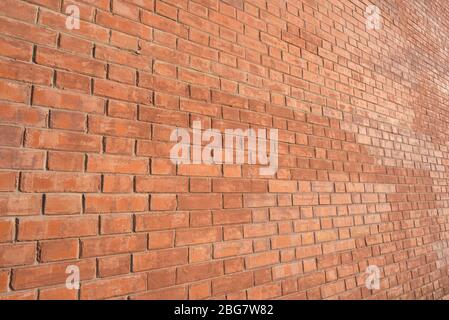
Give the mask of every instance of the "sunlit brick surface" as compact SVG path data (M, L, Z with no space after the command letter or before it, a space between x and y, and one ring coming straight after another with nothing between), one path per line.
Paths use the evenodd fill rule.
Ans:
M449 197L448 192L449 170L449 1L440 0L146 0L0 0L0 298L7 299L271 299L440 299L449 294ZM279 168L274 176L261 176L257 164L174 165L170 158L170 133L177 127L190 128L195 120L205 128L225 129L248 128L279 129ZM366 270L369 265L380 268L380 289L366 288ZM79 267L80 290L66 288L67 266ZM67 28L67 5L77 5L81 20L79 28ZM373 27L367 22L366 7L374 3L380 11L380 24Z

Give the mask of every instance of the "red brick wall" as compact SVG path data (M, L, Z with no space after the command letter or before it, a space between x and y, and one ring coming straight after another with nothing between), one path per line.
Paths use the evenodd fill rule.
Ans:
M447 0L373 0L381 11L381 29L367 29L365 13L369 0L0 0L0 298L22 299L187 298L265 299L270 298L318 299L373 298L441 298L448 294L449 226L448 62L449 6ZM189 127L198 119L204 128L277 128L279 132L279 169L275 176L259 176L258 165L173 165L170 161L170 132L177 127ZM382 271L379 291L365 288L366 267L375 264ZM66 6L74 4L80 8L80 29L66 29ZM68 265L80 268L81 290L65 289Z

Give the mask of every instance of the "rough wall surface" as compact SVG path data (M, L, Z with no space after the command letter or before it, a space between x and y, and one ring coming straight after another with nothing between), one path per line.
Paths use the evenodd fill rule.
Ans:
M449 294L449 218L448 67L449 3L445 0L389 0L118 0L0 0L0 299L102 299L113 298L136 299L259 299L280 298L303 299L398 299L439 299ZM257 165L174 165L170 160L170 133L177 127L188 128L198 119L204 128L277 128L279 133L279 169L274 176L260 176ZM381 11L381 29L367 29L365 10L373 2ZM376 265L381 270L380 289L370 291L365 284L367 266ZM66 289L67 266L78 266L81 280L80 290ZM80 9L80 29L67 28L66 8L74 4Z

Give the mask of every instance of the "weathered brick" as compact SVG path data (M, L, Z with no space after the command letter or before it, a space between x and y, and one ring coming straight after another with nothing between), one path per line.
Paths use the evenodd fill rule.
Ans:
M140 271L145 270L156 269L178 265L186 264L188 261L188 252L187 248L177 248L175 249L171 249L154 251L143 253L133 255L133 265L134 271Z
M80 292L80 299L102 299L143 291L146 289L147 278L145 274L138 274L134 275L110 279L98 280L84 284L82 286Z
M82 257L91 257L109 255L115 254L136 252L143 251L147 246L147 242L146 235L142 234L131 234L127 235L113 236L108 236L93 238L85 239L81 241Z
M155 212L154 213L144 214L139 214L135 216L136 231L149 231L169 229L184 228L189 226L189 212L163 212L159 213Z
M86 216L84 217L72 216L63 218L57 217L48 218L46 217L34 217L20 218L17 238L21 240L51 239L60 238L79 237L97 235L98 218L94 216Z
M0 244L0 249L1 253L0 258L0 267L4 268L7 267L22 265L31 265L35 261L36 253L36 245L33 243L27 243L23 244Z
M80 280L85 280L95 278L95 261L91 259L92 260L83 260L67 262L61 262L41 265L17 269L12 272L12 286L15 290L19 290L61 284L65 284L68 275L66 272L67 266L74 265L79 268Z
M40 260L43 262L48 262L62 260L76 259L78 256L79 248L79 244L78 240L74 239L69 239L65 240L59 239L57 240L45 241L40 243Z
M447 143L447 55L444 23L429 23L447 21L449 6L442 0L423 5L418 1L407 1L407 10L392 10L380 4L380 29L365 25L366 1L333 0L329 6L322 1L212 0L2 0L0 10L0 299L7 299L409 299L444 299L449 287L444 267L447 233L447 169L449 162ZM267 155L252 163L175 163L170 154L177 142L171 136L175 129L186 129L192 146L192 129L198 120L203 130L213 129L223 134L228 130L265 129L256 148ZM366 290L364 282L368 265L381 267L381 290ZM81 290L70 290L65 287L68 265L81 266ZM68 30L66 9L72 4L80 8L80 28ZM262 142L277 130L277 151ZM266 176L260 169L272 165L276 172ZM250 145L245 138L243 148L248 159ZM213 142L204 136L203 147ZM229 148L222 134L220 142Z
M20 190L24 192L98 192L100 189L100 176L93 174L89 175L74 173L45 173L38 172L34 173L24 173L21 178Z

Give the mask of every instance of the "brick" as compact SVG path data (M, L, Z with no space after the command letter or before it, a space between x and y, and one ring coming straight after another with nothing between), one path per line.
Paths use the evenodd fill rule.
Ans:
M262 253L261 253L249 256L245 258L245 264L248 269L250 269L264 266L269 265L275 264L279 262L279 253L275 251L270 252Z
M188 260L188 252L187 248L175 248L177 249L160 250L137 254L133 255L133 265L134 271L138 271L147 270L157 269L179 265L186 264Z
M36 62L41 65L58 68L69 71L78 72L85 75L94 76L102 78L106 75L106 67L104 63L99 62L99 61L70 54L50 48L38 47L36 53Z
M9 271L7 270L5 270L0 272L0 293L4 293L7 292L9 284Z
M181 177L164 177L142 176L138 176L136 179L136 192L145 192L164 193L168 192L172 193L187 192L188 190L188 179Z
M325 283L325 273L321 271L322 272L318 272L307 275L298 279L298 286L299 290L304 290L312 288L322 284Z
M178 11L177 8L173 6L167 5L159 1L156 1L156 12L159 14L172 19L175 20L177 19L177 15Z
M305 246L297 248L296 249L296 256L299 258L303 258L321 255L322 254L322 250L320 245L313 245L311 246Z
M144 121L169 125L175 125L179 127L187 127L189 123L189 117L187 113L183 113L177 112L170 110L158 109L160 108L139 107L139 120Z
M282 235L276 236L271 238L271 248L274 249L278 249L283 248L300 246L301 244L301 237L302 236L294 234L296 235Z
M0 37L0 55L2 56L24 61L30 61L32 56L32 45L26 42L15 39L12 39Z
M303 220L300 220L294 221L294 228L295 232L307 232L311 231L320 230L320 223L319 219L307 219Z
M126 157L110 156L98 155L92 155L88 156L87 165L87 172L110 173L137 174L144 174L148 172L149 165L148 160L143 158L139 159L132 158Z
M13 293L2 296L1 300L35 300L37 299L37 295L36 291L32 290L30 291L13 292Z
M150 209L158 211L158 210L162 211L169 210L176 210L177 204L177 200L176 195L172 194L153 194L151 197L150 205Z
M84 155L80 153L56 152L49 152L48 154L47 161L48 169L58 171L83 171L84 167Z
M158 270L150 271L148 274L148 289L153 290L168 287L175 285L175 281L176 275L175 269L160 269L162 270Z
M178 166L178 175L189 176L205 176L209 177L214 176L221 176L221 168L219 165L197 164L181 164L179 165Z
M63 287L50 288L46 289L41 289L39 293L39 300L76 300L78 296L78 290L67 289L64 285Z
M85 131L86 127L86 121L87 117L85 115L71 112L58 111L50 112L50 128L69 130L76 131Z
M213 90L212 93L212 102L230 106L245 109L249 108L248 107L248 100L242 97L231 95L224 92L217 91Z
M336 242L324 243L323 246L323 254L336 253L334 252L342 251L351 250L355 249L355 241L352 239L346 239L348 240L334 241Z
M269 191L272 192L289 193L293 193L297 191L297 185L296 181L286 181L270 180L269 183Z
M110 100L108 104L107 112L109 116L114 117L134 120L135 119L137 118L137 105L133 103L129 103L121 101Z
M221 240L222 234L221 228L217 227L209 227L205 228L177 230L176 233L176 237L175 242L176 246L177 246L206 243L212 242L216 242Z
M73 90L88 94L91 89L91 83L89 77L69 72L60 71L56 73L56 87L59 89ZM103 109L102 106L101 99L100 104L99 109ZM100 111L101 114L101 110Z
M253 286L253 276L252 272L242 272L244 273L239 273L215 279L212 280L212 294L215 295L232 292L248 288Z
M0 90L2 93L2 99L13 102L22 103L27 103L29 99L30 93L30 87L25 84L17 83L6 80L0 80ZM1 18L0 20L0 31L1 29Z
M204 86L208 86L212 88L219 88L220 84L219 79L213 76L181 68L178 68L178 78L183 81L197 85ZM221 110L219 106L215 106L211 105L206 109L202 108L200 104L196 104L194 105L190 104L186 104L181 101L181 109L184 110L191 109L190 111L194 113L203 113L200 111L206 111L205 115L210 115L215 116L219 115ZM211 51L210 55L215 55L215 53Z
M232 195L227 194L229 195L223 195L223 204L224 208L241 208L242 206L242 196L237 194L238 195Z
M222 198L220 194L184 195L182 194L178 196L178 208L181 210L188 210L209 209L213 209L220 208L222 204Z
M45 206L44 211L46 215L63 214L80 214L82 207L82 199L81 195L73 194L47 194L45 197Z
M194 193L198 193L211 192L211 180L207 178L190 178L190 192Z
M148 104L152 102L151 91L146 90L123 84L120 84L116 82L105 80L101 80L99 79L94 81L94 92L96 95L115 99L137 103Z
M136 78L136 72L132 69L117 66L113 65L110 65L108 71L108 79L115 81L120 82L131 85L135 84ZM118 42L123 46L127 46L133 48L137 48L137 40L124 35L121 35L119 40L116 32L112 34L111 42L118 43Z
M95 274L95 260L78 260L80 261L61 262L35 266L18 269L14 270L12 274L12 287L16 290L26 289L61 284L65 284L67 276L66 269L69 265L74 265L78 267L80 272L80 280L86 280L94 278Z
M231 210L217 210L213 211L213 222L215 225L236 224L248 223L251 222L251 210L247 209L235 209Z
M151 66L151 60L146 59L145 57L129 51L111 47L109 46L104 46L97 44L95 48L95 52L94 55L96 59L107 61L116 64L121 65L125 65L136 69L143 70L148 70ZM132 46L136 45L136 39L128 36L126 38L127 43L123 45L123 35L121 38L121 43L119 46ZM105 82L101 85L108 85L118 89L126 87L126 84L121 85L117 82L111 82L105 83ZM120 100L127 100L119 97L126 97L117 92L112 94L118 94L116 97ZM133 90L137 95L144 94L144 92L139 90ZM110 42L117 42L117 38L118 37L114 36ZM144 43L143 41L138 44L141 45ZM132 88L134 86L128 86L128 88ZM140 91L142 93L137 93Z
M165 79L157 76L145 74L141 74L141 78L139 78L143 81L139 83L141 87L156 91L161 91L165 93L173 95L177 95L187 97L189 89L188 85L182 82L174 80L169 79Z
M334 240L338 239L338 232L335 230L320 230L322 231L318 231L315 233L317 242L321 242Z
M277 208L270 208L270 220L288 220L297 219L300 217L299 214L299 208L294 207L286 208L279 207Z
M441 102L447 100L447 83L431 76L444 73L444 26L425 22L447 20L449 6L443 1L433 2L431 11L411 0L398 23L381 23L381 30L363 31L362 2L332 1L332 6L321 7L314 2L244 0L2 0L0 6L0 300L35 299L180 299L445 299L448 289L447 274L442 271L447 224L446 168L449 164L446 142L446 114ZM203 129L278 130L278 165L274 174L263 176L261 158L257 164L174 164L169 157L175 143L170 134L178 127L191 132L195 121L200 121ZM372 263L382 268L381 291L363 289L364 271ZM70 290L65 287L67 265L81 266L81 290ZM78 5L81 15L80 28L67 31L67 6ZM368 46L366 42L404 27L404 20L417 27L408 30L399 42L387 37ZM383 59L381 68L367 61L379 61L379 52L395 52L391 60ZM414 67L410 69L408 56L412 56Z
M17 169L28 170L43 169L44 165L45 158L45 154L43 151L39 151L20 149L15 149L7 148L9 149L0 148L0 168L5 169Z
M118 215L103 215L100 219L100 234L109 234L128 233L132 231L133 223L131 214L120 214Z
M5 101L0 103L0 114L2 118L2 122L5 124L21 125L37 127L42 127L46 125L46 120L48 112L44 110L42 110L35 108L30 108L26 106L18 104L10 103Z
M257 287L251 288L248 291L248 299L257 299L257 300L274 298L282 295L282 292L281 285L278 283L274 284L269 284Z
M132 176L120 175L116 175L110 174L112 175L103 175L103 184L102 189L104 193L125 193L132 192L133 188L133 178Z
M105 140L105 152L110 154L125 155L132 155L133 153L135 142L133 139L122 138L112 137L106 137Z
M345 285L344 281L337 281L337 282L329 284L327 284L321 287L321 291L323 298L327 298L345 290Z
M246 241L240 241L228 242L218 243L214 244L214 258L221 258L242 255L252 253L253 250L252 241L244 240Z
M15 221L12 219L0 219L0 243L3 242L11 242L13 238L15 231Z
M81 249L82 257L91 257L108 255L126 253L137 252L145 250L147 246L147 242L146 235L142 234L138 234L134 235L130 234L131 235L110 236L106 236L94 238L85 239L81 241Z
M148 247L150 250L157 249L161 249L170 248L174 246L174 236L175 234L173 230L169 230L167 231L153 232L149 233L148 238Z
M153 67L156 74L169 77L176 77L176 70L177 70L176 66L169 64L157 61L154 65Z
M227 260L225 260L225 273L227 274L239 272L243 271L245 269L244 264L244 260L243 258L235 257L236 258L231 258Z
M138 140L137 145L136 153L138 156L159 157L167 157L170 153L170 151L174 144L165 142L153 141L144 141Z
M185 287L181 286L179 287L175 287L163 289L135 295L129 298L132 300L185 300L187 297L187 292Z
M121 137L137 138L141 138L146 139L150 137L150 125L143 123L136 123L132 121L123 119L116 119L98 116L91 116L88 120L89 132L95 134L107 135Z
M30 129L26 131L25 142L25 146L30 148L55 150L74 151L99 152L101 149L101 138L97 136L79 133L58 131L60 132L45 130Z
M276 280L282 278L297 276L303 272L302 264L299 262L291 262L293 263L284 264L273 267L272 271L273 273L273 279Z
M189 248L189 263L195 263L199 262L210 261L212 257L212 250L210 245L206 244L205 245L201 245L192 247Z
M101 114L104 112L104 105L105 103L103 99L64 90L55 90L50 88L40 87L36 87L33 92L33 105L76 111ZM79 79L76 80L79 84Z
M150 12L144 11L141 18L143 23L148 25L156 29L159 29L163 31L169 32L178 36L186 38L187 34L187 28L183 25L175 22L171 20L160 16L161 15L156 15Z
M60 38L59 43L60 48L72 52L76 54L80 54L86 56L91 56L93 51L93 43L89 41L75 37L70 36L65 34L61 34ZM54 13L45 12L43 15L44 18L40 20L45 20L45 18L56 18L58 24L62 24L61 17L63 16L54 16L56 15L50 16ZM105 32L101 32L103 35L100 35L100 37L104 37L104 33ZM54 21L49 21L49 22L54 24ZM82 31L87 31L86 29ZM101 30L104 31L106 30Z
M260 223L262 224L257 224L245 225L244 228L244 233L245 237L260 237L265 236L272 235L277 233L277 228L276 224L270 224Z
M0 126L0 132L1 136L0 141L0 145L5 146L7 146L16 147L21 145L22 141L23 130L22 129L18 127L6 126Z
M45 241L40 243L40 260L43 262L50 262L62 260L77 259L79 250L79 245L78 240L72 239L62 240L58 239L58 240Z
M41 173L37 172L35 173L25 173L22 175L20 189L24 192L98 192L100 188L100 175L87 175L72 173Z
M84 284L82 286L80 292L80 299L102 299L143 291L146 289L147 278L145 274L138 274L129 276L110 279L98 280Z
M339 204L337 205L346 204L351 204L352 202L351 195L349 194L332 194L331 197L331 204Z
M219 276L223 274L223 267L222 262L218 261L214 262L209 262L198 264L184 266L177 268L177 275L176 279L178 284L189 282L197 281L205 279L212 278Z
M150 31L151 29L144 25L120 17L116 15L112 15L106 12L102 12L97 13L96 19L97 23L102 26L113 29L118 30L126 30L130 34L138 37L143 39L150 40L151 33ZM128 8L132 6L128 5ZM129 13L129 9L127 12Z
M195 211L190 213L191 218L190 219L190 223L191 227L211 226L212 224L212 218L210 213L206 210L202 210L198 211Z
M34 25L13 20L2 17L0 20L0 31L3 35L7 35L15 37L24 40L30 41L34 43L39 44L53 46L56 44L57 34L55 31L49 30L45 28Z
M151 161L151 173L154 175L175 175L176 170L176 166L172 161L168 159L164 159L152 158Z
M42 67L36 65L24 63L17 61L13 62L9 61L0 60L0 76L7 79L18 80L31 83L49 86L53 80L53 72L51 69Z
M82 217L72 216L63 218L57 217L34 217L22 218L19 220L18 235L17 234L18 239L22 241L26 240L49 239L62 238L79 237L97 235L98 218L94 216L88 216Z
M105 257L98 259L98 273L100 277L107 277L119 275L123 274L127 274L130 272L131 264L131 259L130 255L122 255L118 256Z
M276 203L276 198L274 195L262 194L264 195L258 194L244 194L243 199L244 207L248 207L252 208L257 207L265 207L274 206Z
M28 215L35 215L40 214L42 206L42 196L34 194L14 194L10 195L0 194L0 216L12 216L19 215L17 216Z
M23 265L29 265L34 263L36 255L36 245L33 243L29 243L25 244L0 244L0 249L1 253L0 258L0 267L4 268L7 267Z
M232 193L240 192L262 192L266 191L266 185L264 181L247 180L239 179L213 179L213 192L234 192Z
M80 6L80 14L85 18L80 20L80 28L71 30L71 34L76 34L89 39L101 42L107 41L108 37L108 30L97 25L86 22L88 15L92 17L92 13L87 11L85 6ZM44 25L51 27L53 29L66 30L66 15L56 13L53 11L44 10L40 15L40 22Z

